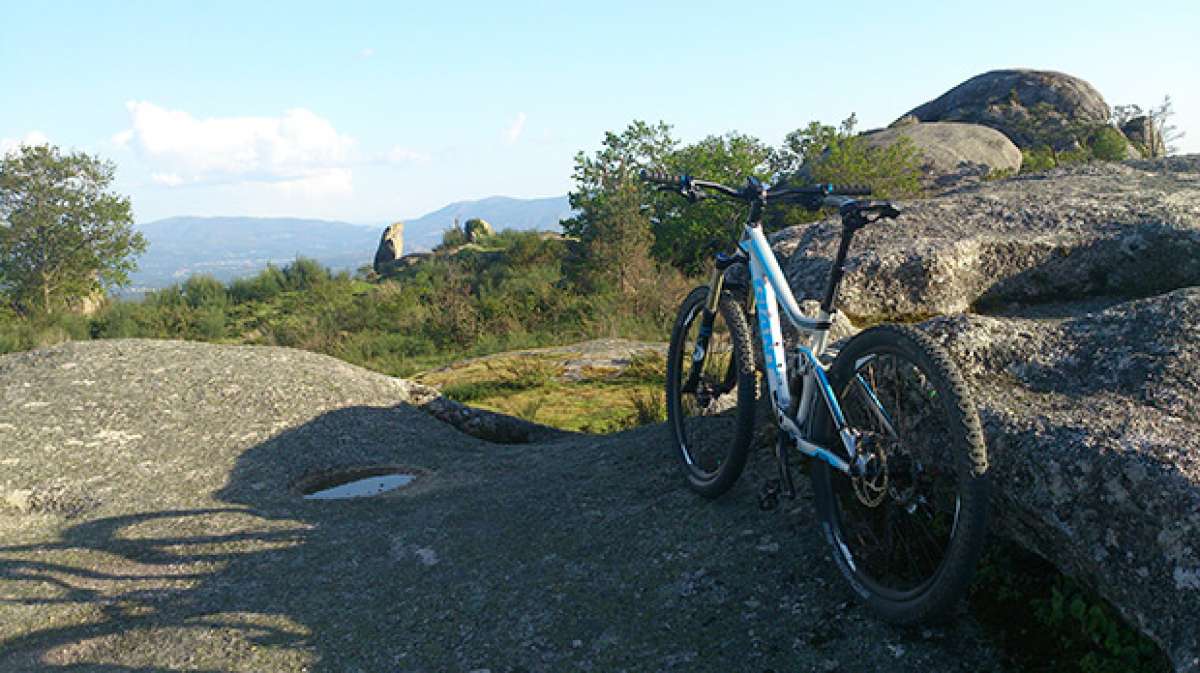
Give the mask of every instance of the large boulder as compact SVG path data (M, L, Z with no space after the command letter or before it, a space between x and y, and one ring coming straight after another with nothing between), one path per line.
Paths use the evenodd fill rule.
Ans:
M395 222L386 228L383 233L374 258L373 267L376 273L384 275L393 269L397 261L403 257L403 238L404 222Z
M1158 158L1165 155L1165 142L1160 132L1155 127L1151 118L1144 115L1129 120L1120 126L1120 130L1131 143L1139 149L1145 158Z
M1127 165L1107 163L1055 169L1047 173L985 183L948 196L901 203L901 218L872 225L857 234L848 262L839 305L855 319L904 319L1100 296L1141 297L1200 283L1200 155ZM775 249L798 296L820 299L841 228L836 218L777 233Z
M947 347L971 383L987 437L994 490L993 530L1037 553L1103 595L1132 624L1161 645L1179 672L1200 672L1200 400L1200 288L1192 287L1152 298L1121 303L1099 312L1069 311L1065 320L968 316L937 319L926 325Z
M466 221L464 225L464 232L469 243L477 243L487 236L492 236L494 232L492 225L482 218L473 218Z
M1111 110L1098 91L1084 80L1058 72L1020 69L990 71L968 79L935 99L917 107L902 116L900 120L910 116L921 122L956 121L981 124L1001 131L1019 147L1026 148L1037 143L1023 126L1034 108L1044 102L1050 118L1064 124L1075 121L1107 123Z
M923 184L928 189L945 189L979 181L987 176L1006 172L1014 175L1019 171L1022 159L1021 151L1002 133L983 125L953 122L905 123L862 135L867 146L874 148L886 148L906 137L923 157Z
M854 240L840 306L860 322L938 317L921 324L947 347L971 383L985 426L995 484L995 530L1039 554L1106 597L1131 622L1163 646L1178 671L1200 672L1200 405L1195 396L1200 387L1200 155L1137 163L1086 165L986 184L906 205L900 219L867 227ZM774 243L798 296L820 297L837 243L838 222L829 220L780 232Z

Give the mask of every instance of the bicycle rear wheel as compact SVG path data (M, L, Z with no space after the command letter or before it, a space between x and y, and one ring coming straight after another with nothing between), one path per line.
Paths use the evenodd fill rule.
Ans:
M828 374L849 425L858 437L860 454L870 457L865 476L854 479L818 460L811 471L818 514L838 568L869 607L886 620L904 624L944 617L968 588L984 542L989 497L987 455L979 420L965 383L944 350L924 334L911 328L887 325L861 332L840 352ZM845 455L826 411L818 426L826 443Z
M716 312L710 314L704 309L710 288L702 286L692 291L680 306L668 353L666 388L668 419L689 487L707 497L716 497L729 489L743 471L754 431L756 380L749 330L743 311L735 298L723 292Z

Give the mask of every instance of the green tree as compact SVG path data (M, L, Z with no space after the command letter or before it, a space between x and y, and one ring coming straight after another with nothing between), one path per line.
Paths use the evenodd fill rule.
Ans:
M658 193L654 199L654 258L694 275L705 267L713 247L729 247L733 242L746 215L746 206L718 199L689 204L675 195ZM719 136L710 136L673 152L665 158L665 166L673 174L684 174L740 187L751 176L765 181L770 175L771 149L755 137L734 132Z
M57 148L46 145L24 148L0 158L0 288L20 313L49 312L105 287L127 285L129 272L135 268L134 257L147 247L144 238L133 230L130 199L109 191L116 170L113 163L79 152L63 156Z
M638 171L644 166L661 166L676 146L668 125L661 122L654 125L635 120L620 134L607 132L600 151L590 156L583 152L577 153L573 175L576 187L569 195L569 203L577 214L561 222L564 233L579 239L580 254L570 260L565 271L573 283L589 289L618 288L625 291L634 275L649 266L650 216L641 206L649 202L650 192L638 177Z
M853 113L836 127L815 121L788 134L782 146L772 151L769 163L781 182L796 186L824 183L869 185L876 199L919 197L922 193L922 156L910 140L902 138L887 147L870 147L856 131L857 119ZM798 206L787 206L768 210L767 218L770 225L776 227L790 226L812 221L822 216Z

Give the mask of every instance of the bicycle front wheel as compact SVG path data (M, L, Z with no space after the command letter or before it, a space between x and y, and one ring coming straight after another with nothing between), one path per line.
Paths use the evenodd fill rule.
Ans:
M868 459L864 475L854 479L818 460L811 473L818 515L838 567L858 595L882 618L899 624L926 621L945 616L966 591L983 546L988 508L987 454L977 413L963 379L944 350L925 334L908 327L885 325L859 333L839 354L829 372L830 382L842 406L848 426L858 438L858 451ZM826 443L845 455L826 411L819 425Z
M750 333L743 311L735 298L724 292L716 312L708 313L705 308L709 287L698 287L689 294L680 308L668 351L666 391L668 420L690 488L707 497L716 497L729 489L743 471L754 432L756 379Z

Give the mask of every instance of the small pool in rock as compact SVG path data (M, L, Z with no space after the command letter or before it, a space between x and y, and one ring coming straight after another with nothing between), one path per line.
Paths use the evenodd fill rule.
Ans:
M412 483L419 475L413 471L394 468L357 468L328 473L304 480L298 487L305 500L329 500L373 497L394 491Z

